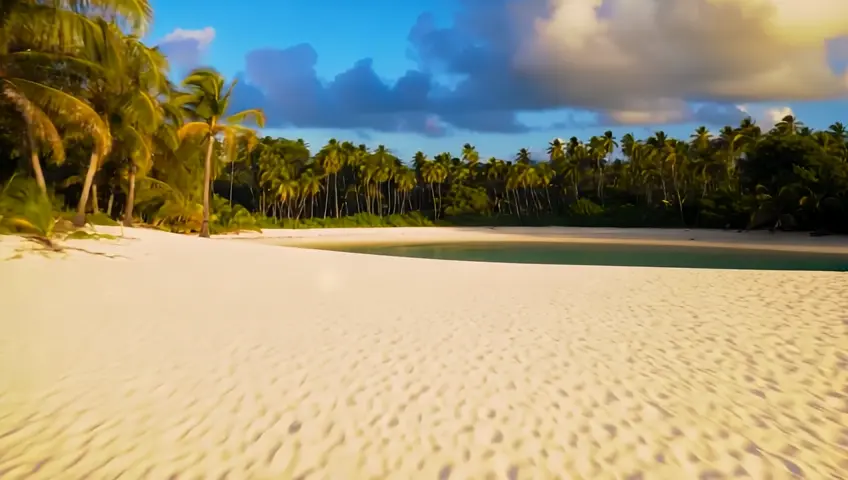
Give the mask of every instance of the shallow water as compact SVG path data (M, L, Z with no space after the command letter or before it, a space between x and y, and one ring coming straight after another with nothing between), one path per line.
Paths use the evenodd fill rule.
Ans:
M321 249L358 253L406 257L453 260L508 263L626 266L694 268L763 270L848 271L848 255L727 248L703 247L676 247L649 245L513 242L465 242L409 245L364 245L322 246Z

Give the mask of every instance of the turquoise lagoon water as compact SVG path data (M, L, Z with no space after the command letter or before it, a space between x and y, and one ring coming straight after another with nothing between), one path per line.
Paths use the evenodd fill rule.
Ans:
M763 270L832 271L848 272L848 255L730 248L642 245L626 244L506 242L470 242L429 244L321 246L321 249L356 253L434 259L487 262L539 264L590 265L660 267Z

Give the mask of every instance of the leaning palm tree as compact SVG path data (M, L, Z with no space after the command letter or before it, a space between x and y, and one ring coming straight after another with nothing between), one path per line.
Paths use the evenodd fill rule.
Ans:
M46 185L42 172L39 154L47 146L52 152L52 160L60 162L64 159L62 140L55 125L59 124L92 137L96 146L96 153L101 156L108 151L110 139L104 123L87 102L68 93L51 78L66 76L64 71L79 70L98 71L99 66L87 59L85 53L109 48L103 42L104 37L92 34L96 27L101 29L105 22L94 22L86 19L81 14L43 5L37 6L32 2L20 2L11 8L0 31L0 96L14 106L23 118L26 141L33 173L41 192L46 195ZM87 35L80 35L62 22L65 16L89 27ZM63 33L71 38L63 40Z
M86 93L96 111L100 113L112 136L112 146L110 154L101 160L119 162L117 171L125 171L127 180L127 198L124 216L124 225L131 226L135 194L135 184L137 176L144 176L151 168L154 146L175 150L177 145L175 125L181 124L178 109L161 100L172 88L166 77L167 61L162 53L143 44L139 38L133 35L125 36L113 25L106 25L106 34L115 36L119 40L111 44L114 51L96 60L105 67L98 82L92 82ZM85 202L81 201L77 213L84 216ZM96 191L92 185L92 204L96 196ZM165 121L170 119L170 124L166 126Z
M189 135L202 135L207 144L207 149L204 167L203 204L203 220L200 232L201 237L209 238L210 197L212 177L212 157L216 136L221 135L230 158L234 157L234 150L240 137L255 137L255 131L240 124L252 118L258 127L264 127L265 117L262 109L249 109L231 115L227 114L233 90L236 84L235 80L227 85L222 75L214 69L206 68L198 68L189 73L182 83L187 92L175 98L175 102L194 120L182 126L178 133L181 139Z

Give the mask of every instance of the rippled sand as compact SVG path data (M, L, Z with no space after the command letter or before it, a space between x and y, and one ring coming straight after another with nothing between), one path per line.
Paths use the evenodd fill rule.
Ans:
M467 263L383 257L297 249L222 239L208 240L130 229L131 240L70 242L87 250L122 255L112 259L73 250L64 258L44 258L32 252L0 264L0 478L176 478L283 479L646 478L848 478L848 275L838 273L733 271ZM8 238L0 241L0 257L9 258L21 244Z

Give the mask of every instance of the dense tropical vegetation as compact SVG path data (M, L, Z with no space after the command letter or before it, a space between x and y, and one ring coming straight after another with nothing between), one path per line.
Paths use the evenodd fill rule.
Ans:
M50 234L56 216L72 220L74 224L120 222L204 235L222 231L268 227L376 226L440 224L674 226L721 228L777 228L848 232L848 132L841 122L817 132L790 115L767 131L749 119L713 134L701 126L688 138L671 138L661 131L641 140L630 134L617 138L609 131L590 139L553 140L543 158L535 158L524 148L508 159L482 159L473 145L465 144L458 153L416 154L410 159L399 158L383 145L372 148L334 139L314 148L301 140L256 136L264 121L262 110L229 111L234 84L210 68L197 69L178 82L170 82L167 61L159 51L142 43L139 36L150 23L152 12L146 0L5 0L0 14L0 160L0 230Z

